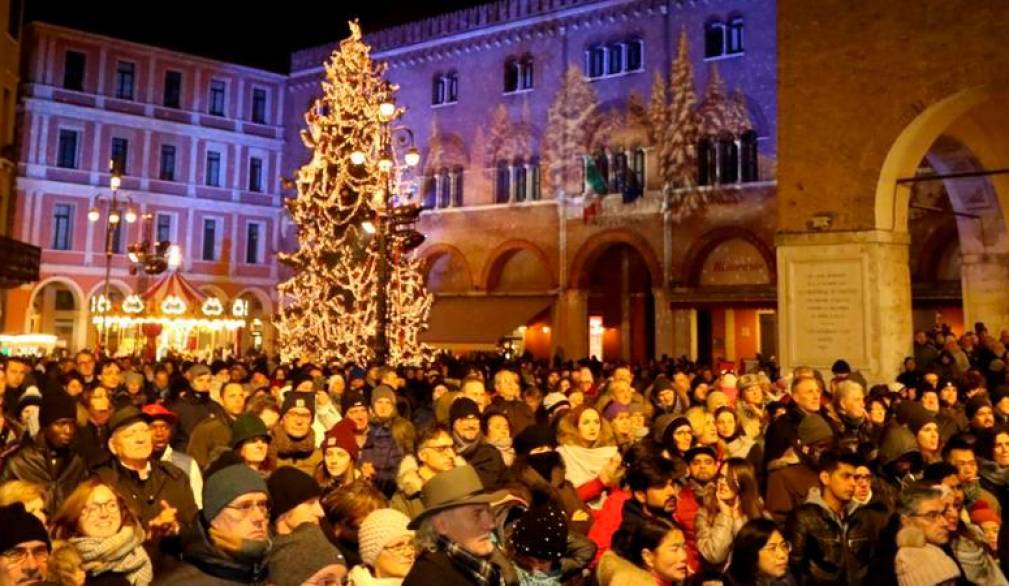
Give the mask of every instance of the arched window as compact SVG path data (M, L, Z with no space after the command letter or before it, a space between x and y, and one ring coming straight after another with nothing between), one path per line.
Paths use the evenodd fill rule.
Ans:
M610 188L610 193L624 193L627 186L628 160L626 153L621 150L613 156L613 166L611 175Z
M505 161L501 161L497 164L496 173L495 202L501 204L510 202L511 176L511 172L509 164Z
M423 207L426 209L435 209L437 206L437 179L435 175L431 175L423 178L424 186L424 200Z
M436 74L432 81L432 105L439 105L446 102L447 90L445 79L440 74Z
M440 170L438 178L439 184L439 199L438 208L446 208L451 207L451 190L452 186L450 180L450 176L447 169L444 168Z
M453 207L463 207L464 169L461 167L457 167L454 172L455 188L453 194Z
M541 199L540 174L540 165L538 158L534 157L529 160L530 174L530 200L537 201Z
M510 58L505 61L504 68L504 93L516 92L519 88L521 68L519 62L514 58Z
M716 169L717 159L716 146L713 140L709 137L702 137L698 143L697 148L698 180L698 185L704 186L716 183Z
M527 173L524 161L520 158L514 161L515 177L514 175L515 189L515 202L522 202L526 200L527 192Z
M739 179L739 147L734 136L727 135L719 138L718 143L718 183L723 184L737 183Z
M534 62L532 56L525 56L521 61L519 85L520 89L527 90L534 88Z
M725 24L717 20L711 20L705 26L705 58L719 57L725 54L725 43L726 29Z
M759 181L757 133L751 129L742 134L740 141L741 177L741 182L752 182Z
M743 40L743 18L740 16L736 16L730 19L727 29L726 42L726 54L738 54L743 53L744 49Z

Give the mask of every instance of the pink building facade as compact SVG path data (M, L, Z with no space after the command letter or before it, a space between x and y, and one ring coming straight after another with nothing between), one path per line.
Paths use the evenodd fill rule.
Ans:
M263 333L257 339L269 347L273 338L270 317L274 311L281 215L280 172L283 149L284 75L44 24L28 25L23 48L21 102L19 108L19 152L12 236L43 248L40 281L10 292L4 312L4 331L56 333L71 351L94 343L90 309L92 299L105 288L107 207L99 201L100 220L90 223L88 216L99 195L107 201L110 191L110 160L120 167L122 178L118 198L128 197L141 220L123 225L112 239L110 298L144 290L157 278L129 272L128 245L142 240L145 227L158 240L168 240L181 249L183 275L203 292L227 302L240 297L249 302L251 317L262 321ZM246 347L254 341L247 331L242 341Z

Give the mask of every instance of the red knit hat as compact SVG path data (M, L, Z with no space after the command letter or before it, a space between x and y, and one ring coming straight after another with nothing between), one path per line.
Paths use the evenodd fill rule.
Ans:
M971 521L977 525L988 522L993 522L1001 525L1001 519L998 514L994 511L986 501L980 500L970 506L969 510Z
M336 424L327 432L321 447L324 454L326 449L334 447L340 447L349 453L352 461L356 462L360 451L355 438L354 427L354 423L350 419L346 418Z

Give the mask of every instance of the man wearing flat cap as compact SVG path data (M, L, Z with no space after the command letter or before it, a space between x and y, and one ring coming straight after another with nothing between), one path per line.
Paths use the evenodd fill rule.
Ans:
M4 527L0 534L0 584L44 584L48 576L48 560L51 549L51 543L45 527L39 519L27 512L21 503L0 507L0 527Z
M77 409L75 400L60 388L50 388L43 395L39 413L40 431L33 437L23 439L22 445L5 460L0 478L0 483L15 479L40 484L46 487L47 501L47 510L56 511L66 498L88 475L87 466L84 459L72 448L77 429L76 422Z
M416 531L416 539L421 551L402 586L425 586L432 584L447 586L478 584L489 586L502 586L512 578L515 570L496 546L492 536L495 520L491 505L504 499L506 492L490 494L486 492L475 469L471 466L465 465L436 475L423 487L422 494L425 510L409 524L408 528Z
M128 406L116 411L109 420L110 437L107 444L115 459L95 472L105 482L116 489L146 529L151 546L149 552L157 570L159 565L159 554L173 554L179 549L177 538L182 526L191 522L198 512L187 474L173 464L153 458L153 447L150 417L135 407Z
M175 450L186 451L191 434L198 424L213 414L219 417L224 417L224 411L220 404L212 400L210 393L212 377L210 369L202 364L195 364L186 371L189 386L184 395L170 405L169 409L178 415L178 428L171 443Z

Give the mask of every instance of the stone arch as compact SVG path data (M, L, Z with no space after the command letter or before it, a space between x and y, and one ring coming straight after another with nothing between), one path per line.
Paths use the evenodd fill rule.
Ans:
M472 289L479 286L474 281L471 268L467 259L460 249L450 244L444 243L436 243L425 248L420 254L422 265L421 269L425 279L426 285L430 276L430 272L438 262L446 257L457 260L463 269L464 276L464 280L467 285L467 289Z
M231 298L234 299L238 299L246 295L251 295L257 298L263 308L264 315L273 315L273 301L267 293L256 287L246 287Z
M568 288L579 289L588 289L592 268L596 261L612 244L627 244L638 252L644 260L649 271L653 287L662 287L664 282L662 266L652 247L645 238L634 232L623 229L613 229L596 234L590 237L579 249L571 263Z
M37 295L48 286L54 284L65 286L73 294L75 307L73 349L82 349L86 344L87 334L89 329L87 318L87 301L89 297L85 296L84 291L78 283L69 277L59 276L51 276L37 283L29 296L28 303L25 310L23 332L31 332L31 318Z
M548 257L539 246L527 240L513 239L502 243L489 253L480 276L480 287L487 292L495 289L501 276L502 271L508 262L520 251L528 251L537 259L549 278L549 288L554 290L557 286L557 278Z
M708 257L715 248L728 241L735 239L740 239L754 246L764 260L768 270L771 284L776 281L776 256L774 250L760 238L748 230L737 227L721 227L710 231L704 234L693 243L685 256L686 260L683 265L680 279L682 284L689 287L699 287L702 270Z
M208 284L201 284L196 287L200 292L208 296L215 297L223 303L226 303L232 299L225 291L216 285Z
M110 289L113 288L117 289L124 297L135 292L127 283L119 279L111 278L109 282ZM90 299L96 295L104 292L104 281L100 281L92 287L85 298L85 303L89 302Z
M910 120L887 151L877 180L875 198L875 225L877 229L906 233L908 229L908 214L911 191L909 187L898 183L899 178L914 176L919 164L936 141L955 121L975 107L992 98L995 92L991 86L983 85L963 90L936 100L920 112L920 102L913 104L909 116Z

